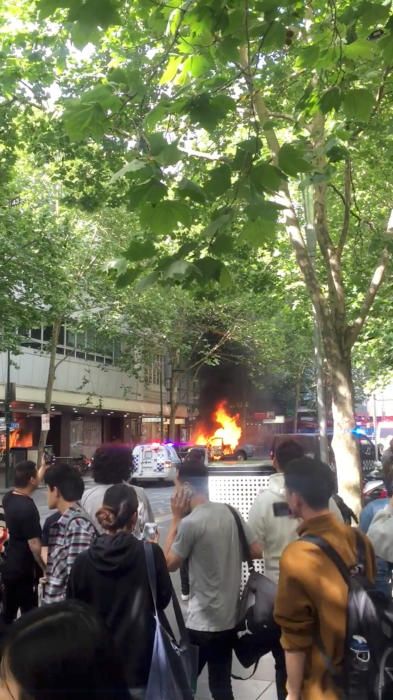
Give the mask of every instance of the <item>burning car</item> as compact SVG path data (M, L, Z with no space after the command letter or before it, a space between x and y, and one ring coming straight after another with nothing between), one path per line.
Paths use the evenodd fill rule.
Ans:
M253 457L255 450L254 446L247 444L241 442L242 430L240 423L240 419L238 414L233 416L229 414L226 402L222 401L217 407L213 415L213 420L219 427L212 433L202 427L197 428L196 432L192 441L194 446L206 447L209 461L216 461L226 459L234 459L238 461L243 461Z

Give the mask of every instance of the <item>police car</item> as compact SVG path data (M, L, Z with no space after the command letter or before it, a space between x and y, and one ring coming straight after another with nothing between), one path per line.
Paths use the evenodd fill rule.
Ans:
M176 469L180 466L181 461L176 451L171 443L166 444L154 443L149 444L136 445L132 452L133 462L132 480L135 482L139 480L159 480L173 482L176 475Z

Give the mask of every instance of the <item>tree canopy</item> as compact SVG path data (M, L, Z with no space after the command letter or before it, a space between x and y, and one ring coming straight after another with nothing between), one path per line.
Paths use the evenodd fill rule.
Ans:
M0 79L4 94L0 106L7 118L3 139L4 177L8 181L22 150L33 155L37 168L50 165L52 184L61 183L63 205L83 216L106 216L114 248L109 265L120 289L141 295L158 283L173 289L180 287L197 302L201 295L218 308L219 299L237 292L247 308L250 294L255 296L256 317L251 327L258 330L270 315L262 310L259 300L288 295L276 317L301 334L305 322L310 336L310 301L322 339L322 350L331 385L339 482L345 496L355 505L359 492L358 456L352 435L353 415L352 348L370 333L365 325L386 272L392 246L385 230L392 204L389 200L392 107L393 21L390 1L341 0L300 2L261 0L87 0L83 4L68 0L22 0L18 3L3 2L4 52L8 55ZM292 312L301 302L304 311L297 321ZM278 328L275 335L281 348L285 337Z

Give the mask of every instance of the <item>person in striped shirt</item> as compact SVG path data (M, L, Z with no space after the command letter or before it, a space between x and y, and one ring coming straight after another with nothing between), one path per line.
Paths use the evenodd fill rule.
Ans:
M60 515L57 519L51 518L48 536L48 550L46 575L43 590L43 603L48 604L65 600L68 579L72 566L77 556L91 545L97 534L94 524L79 503L84 491L84 482L78 471L72 466L65 464L59 464L49 468L45 475L45 482L47 486L47 500L49 509L58 511Z

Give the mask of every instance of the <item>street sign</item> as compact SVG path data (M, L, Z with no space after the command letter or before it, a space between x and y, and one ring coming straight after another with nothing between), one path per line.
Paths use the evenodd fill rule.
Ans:
M49 431L50 429L50 414L42 414L41 417L41 427L42 431Z

